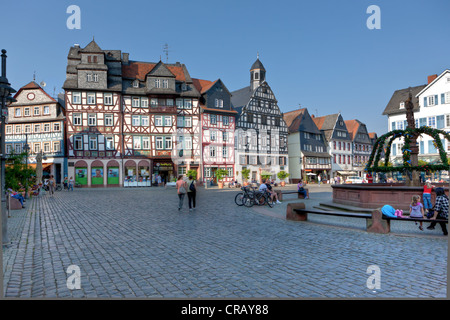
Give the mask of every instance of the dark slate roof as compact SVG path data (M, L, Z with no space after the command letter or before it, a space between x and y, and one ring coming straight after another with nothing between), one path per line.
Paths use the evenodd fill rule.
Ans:
M400 102L408 100L409 95L409 91L411 88L412 101L414 106L413 111L419 111L419 101L415 96L427 86L425 85L421 85L415 87L407 88L395 91L385 109L382 114L385 115L389 115L406 113L406 109L400 109Z
M103 53L103 51L93 39L85 48L81 50L81 52L86 53Z
M244 107L247 105L251 98L253 92L251 91L250 86L248 86L241 89L231 92L232 96L231 98L231 102L234 108L237 109L240 107ZM239 109L242 111L242 108Z
M259 57L253 64L250 69L251 70L256 69L260 69L266 71L263 65L259 59Z
M293 133L301 131L302 132L306 132L318 134L321 134L320 130L317 127L315 123L309 114L307 108L299 109L284 113L283 118L285 121L288 128L289 133Z

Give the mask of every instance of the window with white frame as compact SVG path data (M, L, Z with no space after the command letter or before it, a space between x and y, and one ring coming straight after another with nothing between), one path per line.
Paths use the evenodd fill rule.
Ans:
M108 150L114 150L114 137L112 136L106 136L105 139L105 149Z
M158 105L158 99L156 98L151 98L150 103L152 107L157 107Z
M215 107L218 108L223 108L223 99L215 99Z
M20 134L21 132L21 125L16 125L15 128L15 134Z
M205 177L207 177L207 178L211 177L211 169L210 167L206 167L205 170Z
M157 88L161 88L161 80L159 79L155 79L155 87Z
M74 136L74 150L82 150L83 148L83 137L81 136Z
M428 117L427 120L427 125L432 128L436 128L436 117Z
M222 157L225 159L229 158L228 157L228 146L227 148L226 146L222 148Z
M44 106L43 109L43 114L45 115L49 115L50 113L50 107L48 106Z
M58 122L54 123L53 124L53 131L55 132L59 132L60 130L60 123Z
M113 97L112 93L104 93L104 105L112 105L113 103Z
M8 126L6 126L6 134L12 134L12 126L10 125Z
M156 149L162 149L165 147L163 146L164 140L162 136L161 136L157 136L156 139Z
M428 96L427 99L427 106L434 106L436 104L435 97L434 95L430 95L432 96Z
M176 100L176 104L177 108L183 108L183 99L177 98Z
M149 116L142 116L141 119L141 126L148 126L149 124Z
M169 87L169 83L167 79L163 80L162 84L163 82L163 88L168 88Z
M45 153L49 153L51 151L50 144L49 142L44 142L43 145L43 150Z
M98 80L99 78L97 73L94 73L93 76L93 80L94 82L98 82Z
M227 169L228 173L228 177L233 177L234 176L233 173L233 167L228 167Z
M217 124L217 115L211 114L210 117L210 123L213 125Z
M73 92L72 95L72 103L75 104L81 104L81 92Z
M87 104L95 104L96 102L96 94L94 93L87 93Z
M172 99L166 99L166 105L169 106L173 106L174 104L174 100Z
M163 116L155 116L155 126L163 126Z
M192 137L188 136L184 137L184 149L189 150L193 149L192 148Z
M15 117L21 117L21 108L16 108L15 111Z
M184 117L184 127L192 127L192 117L188 116Z
M34 127L34 133L40 133L40 125L39 124L35 124Z
M142 149L147 150L151 149L150 148L150 137L146 136L144 137L142 137Z
M210 130L210 140L212 141L216 141L217 139L217 134L215 130Z
M15 153L18 154L22 153L22 144L18 143L20 144L16 144L14 145L15 151Z
M6 144L5 146L5 150L6 154L10 154L12 150L12 145L10 144Z
M82 114L80 113L74 113L73 116L73 125L80 126L78 125L82 125Z
M97 136L89 136L89 150L97 150Z
M141 98L141 107L148 107L149 103L148 105L148 98Z
M140 126L140 116L138 115L133 115L132 118L132 126Z
M192 100L190 99L184 99L184 108L187 109L191 109L192 107Z
M171 127L172 125L172 117L170 116L165 116L164 119L164 126L166 126Z
M132 84L132 85L134 88L138 88L139 86L139 81L138 80L134 80Z
M53 152L58 153L61 151L60 146L60 142L56 141L54 142L53 143Z
M214 146L209 146L209 150L210 156L211 158L215 158L216 156L216 147Z
M30 116L30 108L29 107L25 107L24 110L24 116Z
M39 153L41 149L41 147L40 143L34 143L33 148L34 153Z
M24 133L31 133L31 126L30 124L26 124L24 127Z
M445 99L444 102L445 100L445 104L449 104L450 102L450 92L446 92L444 95Z
M113 126L114 120L114 115L112 114L105 114L105 126Z
M86 75L87 77L86 78L87 82L92 82L93 79L92 74L88 74Z
M39 116L40 114L40 107L34 107L34 116Z
M88 126L96 126L97 122L97 118L96 114L93 113L89 113L91 114L88 114Z
M132 98L132 107L140 107L140 98Z
M44 128L44 132L50 132L50 124L49 123L45 123L43 127Z
M172 148L172 137L165 137L164 141L165 143L165 149L167 150L171 150Z
M143 139L139 136L133 136L133 149L138 150L140 150L142 146L141 145L141 139Z
M223 141L223 142L227 142L228 140L228 132L227 131L223 131L222 137Z

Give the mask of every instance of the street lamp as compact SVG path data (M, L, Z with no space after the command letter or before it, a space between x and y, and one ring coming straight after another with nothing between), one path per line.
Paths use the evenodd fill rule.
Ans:
M1 196L1 205L2 227L2 246L10 243L7 232L7 220L6 203L5 180L5 124L7 117L7 110L6 101L13 99L9 96L16 91L10 85L6 76L6 50L2 49L1 59L2 67L1 65L0 88L1 112L1 138L0 142L1 164L1 186L0 190Z

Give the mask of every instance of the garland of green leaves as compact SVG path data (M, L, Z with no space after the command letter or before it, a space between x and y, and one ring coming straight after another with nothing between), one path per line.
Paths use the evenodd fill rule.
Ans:
M449 165L446 153L443 146L439 135L443 135L445 139L450 142L450 135L445 131L424 126L419 128L407 128L404 130L394 130L387 133L378 138L375 143L367 165L364 171L373 172L392 172L399 171L410 172L414 170L431 172L429 171L449 170ZM411 138L420 136L422 133L431 136L434 140L434 145L439 151L440 158L442 163L440 164L428 164L416 166L412 166L410 158L411 154ZM394 140L401 137L404 137L404 144L402 149L403 153L403 166L388 167L388 163L390 154L391 146ZM384 166L378 166L383 150L385 146L385 159ZM387 145L385 142L389 138Z

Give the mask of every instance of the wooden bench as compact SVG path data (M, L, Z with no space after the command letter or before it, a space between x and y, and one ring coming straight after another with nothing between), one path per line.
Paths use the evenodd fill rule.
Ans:
M296 194L298 195L298 199L304 199L304 198L303 194L302 194L297 191L292 190L292 191L274 190L274 192L276 192L278 200L281 201L283 200L283 195L286 194ZM307 188L303 189L307 192L307 196L309 199L309 190Z
M394 218L383 215L380 208L373 210L372 213L339 212L337 211L323 211L306 209L304 203L289 203L287 206L286 219L296 221L306 221L309 213L324 215L358 218L362 218L366 219L366 231L373 233L381 233L385 234L390 232L390 222L394 220L397 221L432 222L443 222L448 223L448 220L440 219L435 220L419 218Z

